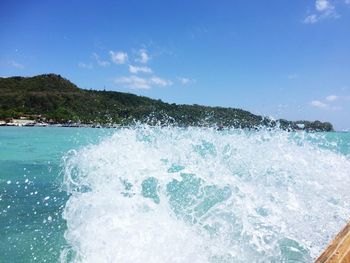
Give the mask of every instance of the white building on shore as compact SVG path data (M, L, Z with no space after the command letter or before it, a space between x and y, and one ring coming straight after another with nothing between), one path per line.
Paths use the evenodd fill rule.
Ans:
M16 126L27 126L34 125L36 122L33 120L26 119L22 118L18 119L12 119L10 123L7 123L7 125Z

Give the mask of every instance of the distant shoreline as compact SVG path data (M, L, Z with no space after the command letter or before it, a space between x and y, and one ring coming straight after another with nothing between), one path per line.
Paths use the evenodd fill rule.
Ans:
M32 125L15 125L11 123L7 123L7 124L0 125L0 127L21 127L28 128L37 127L44 128L49 127L68 128L116 128L127 127L129 126L117 125L102 125L96 124L98 125L92 124L68 124L44 124L40 123Z
M131 128L135 126L131 125L77 125L68 125L54 124L50 124L48 125L29 125L31 126L25 125L0 125L0 129L5 127L8 128L71 128L104 129L112 129ZM222 130L253 130L258 131L261 129L257 128L256 129L248 128L243 128L227 127L219 128L221 127L207 126L176 126L172 125L175 127L184 128L192 127L205 128L217 128L215 129L219 131ZM350 133L350 131L339 131L335 130L331 131L324 131L320 130L320 131L298 130L293 130L279 129L279 130L288 132L296 132L319 133ZM275 126L275 128L270 128L266 130L270 131L278 130ZM160 125L162 126L157 126L160 127L170 127L165 125ZM158 127L155 125L148 125L151 127ZM267 127L261 127L263 129Z

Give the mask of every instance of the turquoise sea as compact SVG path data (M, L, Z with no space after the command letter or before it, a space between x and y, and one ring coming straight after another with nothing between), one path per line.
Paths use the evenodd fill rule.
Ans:
M0 127L0 262L225 262L312 262L350 218L350 133L314 133L275 131L214 130L216 129L137 126L133 128L108 129L35 127Z

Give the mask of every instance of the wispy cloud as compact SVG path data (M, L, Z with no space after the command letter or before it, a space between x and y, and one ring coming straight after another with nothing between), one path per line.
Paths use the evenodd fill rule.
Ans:
M179 77L178 79L181 83L181 84L185 85L190 83L190 79L185 77Z
M339 16L336 11L335 7L331 2L330 0L316 0L315 3L315 12L305 17L303 21L304 23L309 24L314 24L324 19L331 18L339 18ZM344 1L349 1L347 0L346 0Z
M335 101L339 99L339 96L335 95L330 95L326 97L326 100L330 102L331 102Z
M318 15L314 14L310 14L312 15L309 15L302 21L306 24L313 24L318 22L319 20L319 19Z
M14 67L18 69L23 69L24 67L24 65L13 60L9 60L11 61L8 61L8 65L11 65L9 66Z
M318 100L314 100L310 102L310 105L314 107L325 109L328 107L328 104L325 103Z
M124 86L125 87L133 89L150 89L153 87L164 87L173 85L172 81L160 78L161 77L154 76L150 78L143 78L133 75L126 77L120 77L115 79L115 84Z
M143 73L151 73L153 72L151 68L143 66L142 67L129 65L129 69L130 73L137 74L140 72Z
M336 105L335 104L336 101L346 101L350 99L350 97L348 96L340 96L332 94L324 98L324 100L314 100L310 102L310 105L314 107L326 110L337 111L342 109L340 106Z
M164 87L173 85L173 82L169 80L163 79L159 77L153 76L149 81L151 85L159 86Z
M177 78L179 82L183 85L188 85L188 84L196 82L195 80L187 77L179 77Z
M94 66L90 63L88 63L88 64L83 62L79 62L78 65L78 67L86 69L92 69L93 67Z
M110 57L113 63L118 64L124 64L128 61L128 57L127 53L119 51L109 51Z
M150 89L151 87L147 80L146 79L135 76L131 76L127 77L120 77L114 80L117 85L121 85L129 88L136 89Z
M148 62L151 58L148 53L145 49L140 49L138 52L138 57L134 60L137 62L145 64L148 63Z
M102 60L98 54L96 53L94 53L92 54L96 61L99 66L105 67L110 65L110 62L108 61Z

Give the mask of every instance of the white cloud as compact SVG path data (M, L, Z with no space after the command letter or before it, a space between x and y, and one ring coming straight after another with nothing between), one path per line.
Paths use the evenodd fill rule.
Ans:
M328 0L316 0L315 4L316 10L321 12L324 11L332 9L334 9L334 6L332 5L331 4Z
M82 62L79 62L78 65L80 68L88 69L92 69L93 67L91 63L87 64Z
M135 59L135 61L141 63L145 64L148 63L149 59L150 61L150 57L145 49L140 49L138 53L138 55L139 57Z
M310 105L314 107L321 108L325 109L329 107L328 106L327 104L317 100L312 100L314 101L311 101Z
M127 53L118 51L119 52L113 51L109 51L110 56L113 63L118 64L124 64L128 61L128 57Z
M332 102L333 101L337 101L335 100L339 99L339 97L335 95L330 95L326 97L326 100Z
M129 65L129 69L130 73L136 74L140 72L143 73L151 73L153 72L151 68L147 67L142 67Z
M308 15L303 21L304 23L309 24L313 24L318 22L321 20L328 18L339 18L339 16L336 11L334 5L328 0L316 0L315 3L315 13ZM350 0L344 0L346 1L350 1Z
M143 78L133 75L126 77L120 77L116 79L115 80L115 84L124 86L133 89L149 89L153 87L153 86L164 87L169 86L173 84L172 81L164 79L154 76L150 78Z
M12 60L8 61L8 63L9 65L18 69L23 69L24 67L24 65L17 62L13 60Z
M333 106L318 100L314 100L310 102L310 105L317 108L330 111L337 111L342 110L342 107L335 105L333 105ZM332 95L331 98L332 99L333 99ZM329 96L326 98L327 99Z
M131 76L127 77L121 77L116 79L114 83L119 84L125 86L129 88L136 89L150 89L151 87L146 79L135 76Z
M98 54L94 53L92 54L96 61L99 66L101 66L105 67L110 65L110 62L102 60L99 56Z
M173 84L172 81L160 78L160 77L153 76L150 80L149 82L154 85L156 86L160 86L164 87L167 86L171 86Z

